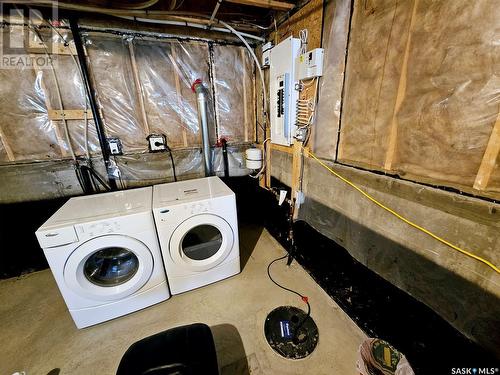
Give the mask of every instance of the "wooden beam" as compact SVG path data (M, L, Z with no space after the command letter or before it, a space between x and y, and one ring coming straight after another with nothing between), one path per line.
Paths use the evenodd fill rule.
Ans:
M288 3L282 1L270 0L226 0L226 2L239 4L252 6L270 9L281 11L288 11L294 8L295 6L294 4Z
M147 136L151 133L145 107L144 99L144 95L140 79L134 51L133 41L130 41L128 44L131 61L134 80L139 101L140 109L144 125L144 129Z
M293 147L291 146L286 146L278 144L271 144L270 147L271 150L275 150L286 153L291 154L293 153ZM262 144L259 144L258 147L262 148ZM271 142L269 141L268 141L269 143Z
M176 95L178 107L178 111L180 111L182 107L183 109L182 98L180 79L180 71L177 65L177 54L175 46L176 41L171 44L171 50L170 59L174 67L174 75L176 91ZM184 147L187 147L188 143L187 142L187 136L186 125L183 117L181 113L177 113L179 117L182 129L182 133L183 143Z
M486 189L500 153L500 107L499 112L491 134L484 154L474 183L473 188L477 190L482 190Z
M244 133L245 131L244 138L245 142L248 142L249 137L248 134L248 119L247 96L247 87L246 82L247 78L246 65L246 49L242 47L240 49L243 71L243 75L242 79L243 83L243 103L244 125Z
M388 171L392 170L394 159L396 152L397 141L398 125L397 116L405 96L407 83L408 64L411 42L411 36L415 21L418 4L418 0L414 0L413 9L408 30L408 34L405 51L403 59L395 105L393 112L389 136L389 142L384 165L384 169Z
M86 116L86 112L87 111L78 109L76 110L70 110L66 109L64 110L60 110L48 109L48 114L49 120L62 120L63 118L67 120L85 120ZM87 112L87 117L89 114L89 112Z

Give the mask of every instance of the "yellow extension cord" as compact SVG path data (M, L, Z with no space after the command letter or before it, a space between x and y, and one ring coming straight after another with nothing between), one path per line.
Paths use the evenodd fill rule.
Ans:
M451 243L428 230L411 221L385 205L366 192L349 180L333 170L312 153L309 150L308 154L327 170L341 180L355 189L371 201L404 222L417 229L455 250L465 255L483 263L494 270L495 272L500 273L500 269L491 262L481 257L459 247Z

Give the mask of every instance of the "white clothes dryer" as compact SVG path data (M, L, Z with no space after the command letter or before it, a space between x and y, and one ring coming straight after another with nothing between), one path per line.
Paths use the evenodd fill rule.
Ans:
M158 185L153 187L153 211L168 280L172 294L177 294L197 288L230 277L240 272L240 260L237 217L235 195L217 176Z
M83 328L133 312L168 299L170 295L168 287L152 213L152 187L71 198L50 218L37 230L36 234L64 300L77 327Z

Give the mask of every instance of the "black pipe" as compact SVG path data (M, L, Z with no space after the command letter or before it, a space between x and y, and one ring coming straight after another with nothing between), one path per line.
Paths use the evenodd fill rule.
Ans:
M109 177L109 170L111 166L109 152L103 123L99 113L97 103L89 76L89 73L84 51L82 41L80 35L76 18L70 17L70 25L77 54L84 82L85 89L87 94L95 125L104 163L108 177L109 185L112 190L117 190L116 180Z
M225 138L223 138L221 139L222 149L223 160L224 170L224 177L229 177L229 166L228 159L227 142Z

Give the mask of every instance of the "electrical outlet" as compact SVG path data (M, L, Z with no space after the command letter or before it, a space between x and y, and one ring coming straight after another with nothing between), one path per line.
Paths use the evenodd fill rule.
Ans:
M122 146L120 139L116 137L108 137L107 140L109 151L111 155L123 155Z
M147 138L147 139L149 143L149 151L152 152L159 152L166 151L167 149L167 140L165 135L161 134L150 134Z

